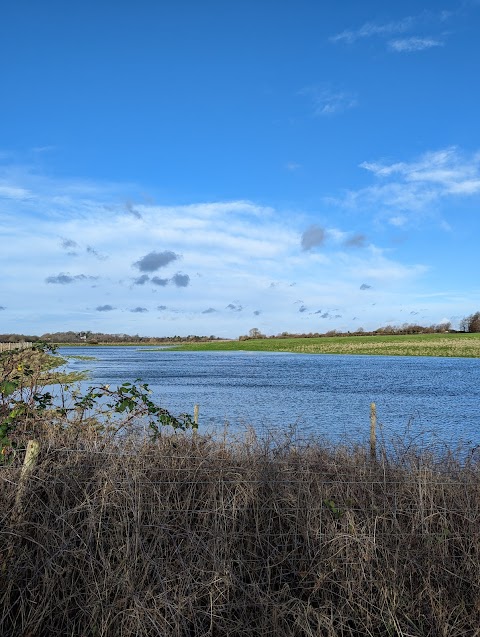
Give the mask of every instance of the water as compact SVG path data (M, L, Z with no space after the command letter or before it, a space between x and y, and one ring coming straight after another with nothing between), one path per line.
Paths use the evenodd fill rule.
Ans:
M115 385L140 378L151 387L155 401L175 414L183 412L193 413L193 404L200 404L200 429L221 428L227 421L231 431L250 425L259 431L284 429L294 426L304 433L324 435L331 441L346 437L351 440L364 440L369 430L369 408L371 401L376 403L379 424L386 437L409 430L410 435L431 438L453 444L459 441L469 441L472 445L480 443L480 360L460 358L311 355L256 352L195 352L151 351L141 347L75 348L60 348L62 355L91 355L98 359L93 361L70 361L70 370L90 369L90 384L97 383Z

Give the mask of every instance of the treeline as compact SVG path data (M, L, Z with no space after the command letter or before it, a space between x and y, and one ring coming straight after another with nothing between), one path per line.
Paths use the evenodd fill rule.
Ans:
M463 318L460 322L460 331L465 332L473 332L477 333L480 332L480 312L477 312Z
M190 335L186 336L156 337L122 334L110 334L90 332L91 331L81 332L68 331L64 332L47 333L40 335L8 334L0 334L0 342L12 342L12 343L25 341L34 342L42 341L48 343L88 344L92 345L99 344L122 344L127 343L150 344L156 344L186 342L203 342L221 339L213 335L207 336Z
M317 332L303 333L292 333L285 331L276 335L267 336L255 328L248 333L250 334L240 336L238 340L247 340L259 338L281 339L284 338L310 338L333 337L365 336L386 335L407 335L418 334L443 333L456 331L451 329L451 323L434 324L429 326L423 326L415 324L402 324L401 326L389 325L370 331L359 328L355 331L346 331L330 330L324 333ZM464 332L469 330L460 330Z

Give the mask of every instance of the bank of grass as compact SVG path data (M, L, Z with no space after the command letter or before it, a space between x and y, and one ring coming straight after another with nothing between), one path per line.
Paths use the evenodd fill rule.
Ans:
M17 500L20 466L3 467L0 474L0 552L4 563L0 571L0 634L11 637L77 635L120 637L243 637L268 635L278 637L398 636L449 637L479 634L480 616L480 469L476 453L434 455L407 444L373 462L362 448L332 447L313 441L302 444L279 432L275 440L259 440L252 434L228 445L206 436L166 435L155 442L120 440L66 431L44 436L37 466L30 472L19 511Z
M175 351L252 351L285 352L313 354L339 354L405 356L430 356L461 357L480 358L480 333L452 333L450 334L435 334L358 336L344 337L296 338L256 339L187 344L175 347Z

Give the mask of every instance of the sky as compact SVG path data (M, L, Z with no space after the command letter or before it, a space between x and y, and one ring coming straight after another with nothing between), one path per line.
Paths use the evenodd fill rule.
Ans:
M351 0L99 0L65 1L3 0L0 33L0 333L39 334L67 330L164 336L196 334L235 338L255 327L265 334L368 330L387 325L453 323L480 309L478 262L480 231L480 0L435 1Z

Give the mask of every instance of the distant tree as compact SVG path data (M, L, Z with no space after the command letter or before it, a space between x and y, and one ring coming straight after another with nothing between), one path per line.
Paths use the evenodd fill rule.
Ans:
M265 338L265 335L261 333L259 329L257 328L253 328L249 330L249 335L248 333L249 338L256 339L261 338Z
M445 321L447 322L442 323L437 326L436 327L436 331L441 332L446 332L450 331L451 327L451 322L449 321Z
M480 311L463 318L460 322L460 330L465 332L476 333L480 333Z

